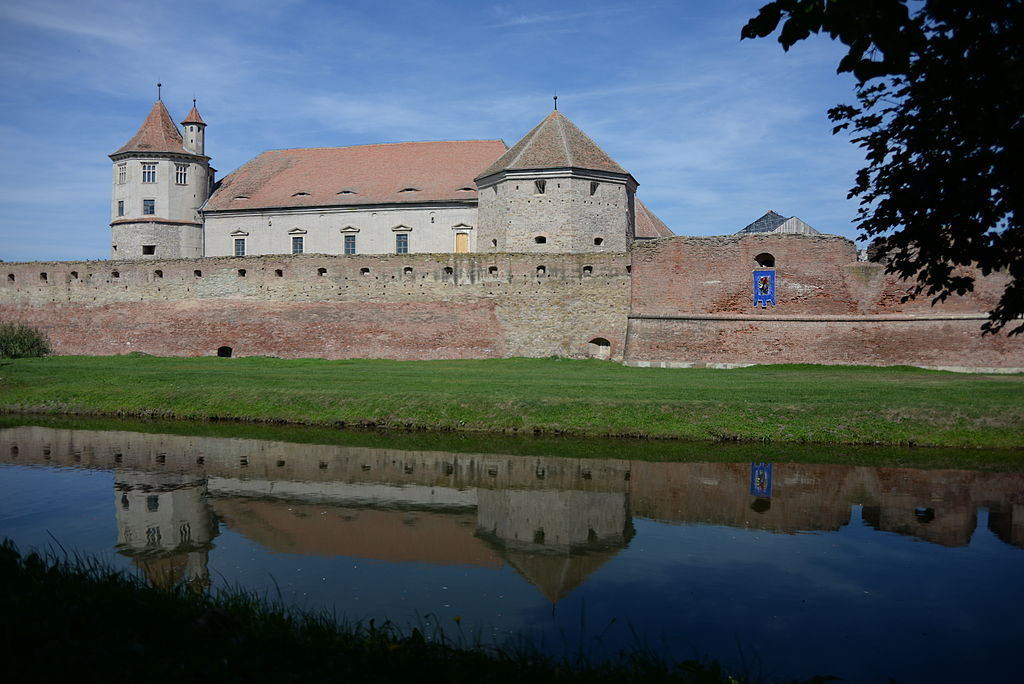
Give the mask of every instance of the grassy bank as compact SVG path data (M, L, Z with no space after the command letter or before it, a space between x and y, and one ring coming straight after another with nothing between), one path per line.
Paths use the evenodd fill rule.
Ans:
M730 370L629 368L609 363L555 359L405 362L370 360L331 361L260 359L122 357L55 357L6 361L0 364L0 411L196 420L232 420L330 426L380 426L389 428L593 436L623 436L690 440L1018 448L1024 446L1024 376L967 375L900 368L802 366L764 366Z
M740 684L748 679L729 676L716 665L695 662L668 664L646 655L629 656L621 663L557 662L525 649L459 648L440 631L425 635L418 630L404 632L389 625L340 625L327 617L288 612L244 593L202 594L180 587L169 591L148 587L140 579L110 570L93 562L57 560L32 554L23 557L8 541L0 547L0 611L8 628L0 642L0 675L6 681L121 681L126 673L149 682L471 682L691 682L695 684ZM449 631L458 635L457 624Z

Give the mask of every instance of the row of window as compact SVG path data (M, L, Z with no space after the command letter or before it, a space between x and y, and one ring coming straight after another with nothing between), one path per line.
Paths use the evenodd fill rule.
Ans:
M155 215L155 199L144 199L142 202L142 215ZM122 218L125 214L125 200L118 200L117 205L117 216Z
M395 254L409 254L409 235L405 233L396 233L395 238ZM343 253L347 255L357 254L356 235L343 235ZM247 256L246 238L234 238L233 245L233 256ZM291 254L304 254L304 236L291 236Z
M593 276L593 265L583 265L580 272L581 276ZM545 276L547 273L545 265L538 265L535 269L536 276ZM143 245L143 254L154 254L155 246ZM402 271L403 275L410 276L415 272L412 266L405 266ZM492 265L487 270L489 276L498 276L498 267ZM157 269L152 272L153 278L161 279L165 276L161 269ZM71 280L79 280L79 271L71 271L67 274ZM363 266L360 270L360 275L368 277L371 273L371 269ZM453 275L455 270L451 267L444 267L442 271L445 276ZM327 268L321 267L317 269L317 276L327 276ZM47 272L40 272L39 279L48 283L49 277ZM113 279L119 279L121 275L119 271L113 270L109 277ZM244 278L247 274L246 269L237 269L237 275ZM193 275L198 278L203 276L202 270L193 270ZM283 277L284 273L283 269L275 269L275 276ZM14 282L16 278L15 274L9 273L7 277L9 282ZM627 264L626 270L628 274L632 270ZM93 274L89 273L87 277L91 278Z
M142 183L157 183L157 170L158 164L151 162L141 162ZM175 163L175 183L181 185L187 185L189 164ZM116 170L117 184L125 184L127 181L127 162L117 164Z

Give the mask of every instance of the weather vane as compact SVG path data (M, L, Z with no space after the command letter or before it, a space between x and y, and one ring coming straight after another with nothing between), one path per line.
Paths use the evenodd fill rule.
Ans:
M558 97L556 93L553 97L554 103L554 109L557 110L558 108L557 103Z
M158 92L158 101L161 100L161 91L162 83L158 82L157 84Z

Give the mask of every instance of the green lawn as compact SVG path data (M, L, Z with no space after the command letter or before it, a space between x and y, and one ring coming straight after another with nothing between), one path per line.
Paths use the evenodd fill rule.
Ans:
M763 366L731 370L631 368L605 362L556 359L525 359L406 362L375 360L287 360L268 358L170 358L123 356L119 357L57 357L0 361L0 411L191 419L229 419L321 425L373 425L399 428L716 440L991 447L1024 447L1024 376L971 375L898 368L811 366Z

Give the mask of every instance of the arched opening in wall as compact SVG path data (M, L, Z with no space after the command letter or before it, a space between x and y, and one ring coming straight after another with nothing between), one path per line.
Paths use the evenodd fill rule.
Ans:
M41 272L39 276L41 281L47 281L48 279L48 274L45 272Z
M536 244L546 244L547 240L546 236L540 235L536 236L535 236L534 240Z
M202 271L197 269L198 270L194 270L194 277L199 278L203 277L202 276Z
M368 277L370 274L370 269L365 267L360 269L360 275L363 277Z
M14 282L16 278L15 274L11 273L9 273L7 277L8 281L13 282Z
M540 265L536 267L536 274L538 277L546 275L546 266L542 265Z
M120 273L116 270L111 272L111 277L112 279L116 279L120 278Z
M604 239L603 237L595 237L593 241L594 246L599 246L603 245Z
M71 271L69 275L72 280L76 280L79 279L79 275L77 271Z
M244 269L238 269L237 272L237 276L240 277L246 277L246 270Z
M275 277L283 277L283 269L275 269Z
M607 361L611 356L611 344L606 338L598 337L591 339L588 343L588 357Z
M318 268L317 272L318 276L326 276L327 272L326 268L320 267L322 268Z
M763 514L771 509L771 499L760 497L754 500L750 505L750 509L756 513Z
M154 278L158 279L163 278L163 271L158 269L154 270L153 274Z
M491 242L491 246L492 248L496 248L497 246L497 239L492 239Z
M413 274L413 268L409 266L407 266L403 268L403 275L408 276L412 276Z
M233 351L232 347L226 346L222 346L217 349L217 356L223 358L228 358L232 357Z
M585 265L582 269L582 275L585 276L592 276L593 272L593 267L589 265Z
M775 267L775 258L772 254L765 252L767 253L760 253L754 257L756 263L763 268L771 268Z

